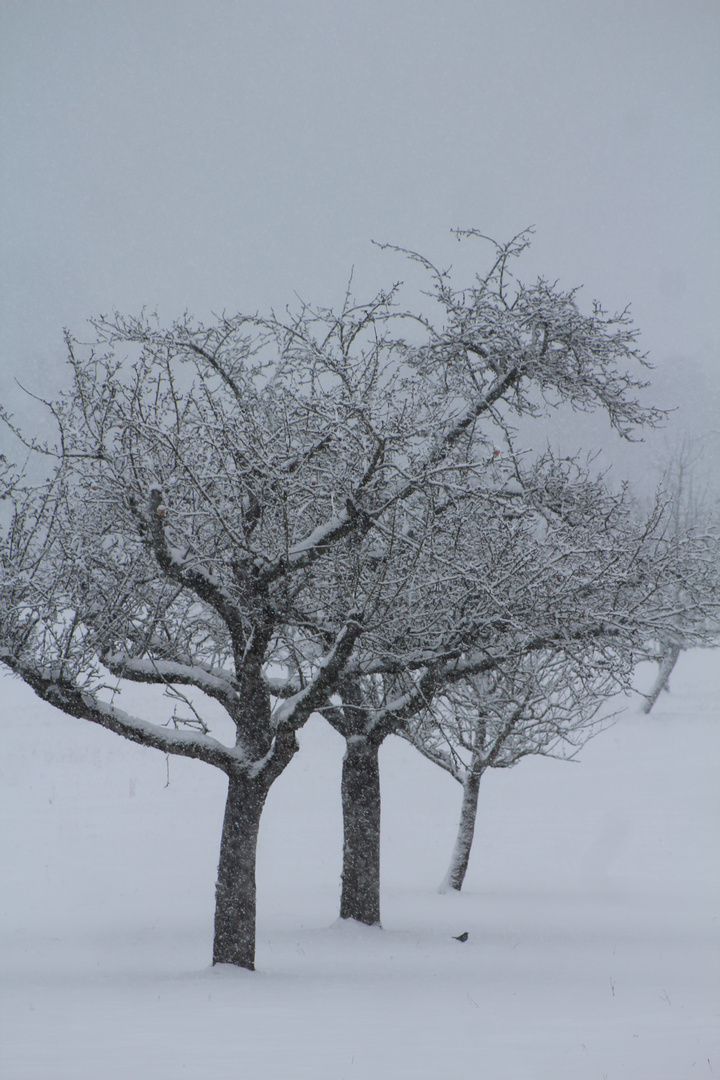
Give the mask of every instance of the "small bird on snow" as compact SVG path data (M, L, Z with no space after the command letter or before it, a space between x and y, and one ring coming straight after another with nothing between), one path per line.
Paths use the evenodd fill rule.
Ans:
M464 943L468 940L469 936L469 932L464 932L459 935L453 937L453 939Z

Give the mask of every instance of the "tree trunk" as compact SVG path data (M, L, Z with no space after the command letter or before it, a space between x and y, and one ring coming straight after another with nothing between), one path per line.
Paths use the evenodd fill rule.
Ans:
M340 913L342 919L353 919L370 926L380 924L380 789L378 755L379 747L365 738L355 736L348 739L342 774L342 796L344 836L341 904Z
M264 778L251 778L242 773L229 774L227 799L222 834L216 891L215 927L213 954L213 964L227 962L254 971L255 949L256 895L255 873L257 842L260 818L269 787Z
M468 773L464 783L461 813L457 836L449 868L440 886L440 892L445 892L451 889L461 891L468 866L474 835L480 784L483 771L471 768Z
M680 646L673 644L666 647L658 662L658 672L656 680L650 692L646 697L646 701L643 707L644 713L649 714L658 698L663 690L669 691L669 678L678 660L681 650Z

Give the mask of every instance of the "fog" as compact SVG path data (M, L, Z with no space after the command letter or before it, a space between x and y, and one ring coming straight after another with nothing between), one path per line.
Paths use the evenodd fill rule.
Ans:
M77 0L5 0L2 10L2 304L0 398L33 426L39 412L14 381L41 395L55 392L65 381L62 327L82 338L87 317L116 308L134 313L147 306L168 321L178 314L282 308L298 295L321 305L339 302L354 266L354 288L360 297L406 274L401 260L372 246L371 239L413 247L468 279L479 252L456 244L453 227L476 227L502 241L532 224L537 234L521 273L527 281L540 273L566 287L583 284L584 304L596 296L609 308L631 307L655 370L653 399L676 409L667 431L629 454L608 443L618 468L636 478L648 473L682 430L702 435L717 429L720 383L718 219L720 105L718 8L710 0L622 2L418 0L249 4L243 0ZM564 421L563 436L589 448L607 440L604 425ZM717 455L718 441L709 437L707 455Z

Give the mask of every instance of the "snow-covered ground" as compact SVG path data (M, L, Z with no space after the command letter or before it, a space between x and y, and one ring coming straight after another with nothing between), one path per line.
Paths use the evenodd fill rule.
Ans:
M222 775L197 762L166 758L48 708L16 681L0 676L0 726L2 733L2 1077L6 1080L221 1080L442 1080L465 1077L499 1080L680 1080L720 1076L718 1037L718 762L720 758L720 669L717 652L683 655L671 688L647 718L635 707L586 748L578 765L534 758L483 779L479 828L465 892L441 897L435 890L450 854L460 799L460 786L397 739L383 748L383 931L337 924L341 840L339 782L342 741L318 719L304 729L301 752L270 794L260 841L258 973L209 966L215 869L224 796ZM452 938L468 930L465 945Z

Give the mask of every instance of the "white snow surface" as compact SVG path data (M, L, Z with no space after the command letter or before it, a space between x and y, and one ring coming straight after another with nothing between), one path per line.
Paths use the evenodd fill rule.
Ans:
M455 1080L678 1080L720 1076L718 1033L718 760L720 756L720 669L717 652L683 654L671 684L648 718L634 704L615 726L587 745L577 765L535 758L483 778L477 836L464 893L439 896L436 890L451 853L461 794L459 785L400 740L389 739L381 754L383 794L383 930L337 922L341 845L339 783L343 741L317 717L300 733L301 751L271 791L262 826L259 855L257 973L210 965L213 892L224 796L223 775L204 764L165 756L52 710L15 679L0 676L0 727L2 734L2 1044L0 1074L6 1080L295 1080ZM653 682L649 668L638 676L641 686Z

